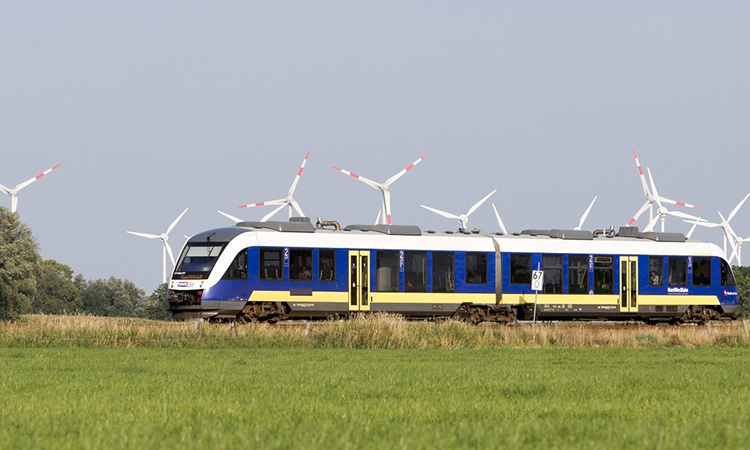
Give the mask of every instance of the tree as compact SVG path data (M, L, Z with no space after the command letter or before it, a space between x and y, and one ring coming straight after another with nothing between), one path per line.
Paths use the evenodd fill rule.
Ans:
M129 280L123 280L112 277L106 280L101 279L87 282L81 293L82 302L84 311L95 315L106 316L131 317L136 317L140 306L143 302L143 298L146 294ZM77 278L76 283L80 285L81 281Z
M38 274L38 285L37 294L32 301L31 312L39 312L47 314L56 314L75 313L82 310L82 306L81 294L79 288L73 280L73 270L68 266L53 260L43 260L39 267Z
M37 290L36 276L40 260L37 244L28 226L19 221L18 213L12 213L4 207L0 207L0 320L13 320L18 318L21 313L27 311Z
M746 267L734 266L733 270L737 283L740 304L741 306L741 314L746 317L750 315L750 267Z
M166 297L167 293L167 284L165 283L159 285L150 296L146 298L140 315L143 317L155 320L171 320L172 316L168 306L168 302Z

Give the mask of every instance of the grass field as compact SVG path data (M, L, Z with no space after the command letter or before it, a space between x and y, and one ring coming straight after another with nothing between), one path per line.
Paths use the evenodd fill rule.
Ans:
M29 316L24 322L0 325L0 448L481 448L492 447L561 448L744 448L750 438L750 338L740 322L704 327L609 327L573 324L484 328L452 323L412 323L388 317L288 327L214 325L190 323L164 323L130 319Z

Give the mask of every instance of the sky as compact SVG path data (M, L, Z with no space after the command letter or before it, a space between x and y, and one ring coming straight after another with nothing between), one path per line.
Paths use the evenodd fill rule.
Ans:
M238 205L284 197L307 151L312 152L295 196L307 215L347 223L373 223L380 207L380 193L331 169L333 164L381 182L427 152L430 156L391 187L394 224L417 224L424 230L455 230L459 224L418 207L422 204L460 214L495 188L496 194L470 217L469 226L495 232L498 228L491 205L494 201L509 230L574 227L594 195L599 197L585 225L589 229L623 225L645 201L631 151L636 150L644 167L650 167L660 195L702 206L701 216L717 222L719 209L726 216L749 191L750 118L750 6L747 2L651 1L616 2L492 1L222 1L67 1L3 2L0 6L0 184L11 187L60 162L60 168L20 192L18 212L38 240L42 257L63 262L88 279L115 277L130 279L149 294L161 281L161 243L126 234L126 230L160 234L183 210L191 208L169 237L175 254L189 234L232 224L215 211L221 210L249 220L259 220L270 208L238 209ZM750 204L731 223L738 235L750 237ZM721 244L720 230L698 230L693 237ZM689 225L668 217L667 231L687 232ZM10 208L10 198L1 195L0 205Z

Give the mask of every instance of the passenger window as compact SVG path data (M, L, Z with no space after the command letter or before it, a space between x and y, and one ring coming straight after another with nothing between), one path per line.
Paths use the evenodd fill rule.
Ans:
M669 286L687 286L687 281L688 261L687 257L668 257L668 282Z
M649 286L663 286L663 272L664 268L663 257L659 256L649 256Z
M510 280L511 284L531 284L532 262L531 254L510 254Z
M260 249L260 280L283 280L282 261L282 249Z
M439 292L450 293L455 292L455 253L451 252L433 252L433 263L432 286L433 292Z
M594 256L594 294L614 294L614 256Z
M335 259L335 250L319 250L318 266L319 268L318 280L322 282L331 282L335 281L336 268Z
M376 286L378 292L399 292L399 259L398 252L394 251L378 251L376 254L376 271L377 281Z
M404 253L404 259L405 271L404 275L405 281L405 292L427 292L427 252L412 252L408 251Z
M313 267L312 262L313 258L312 257L313 251L310 249L291 249L289 254L290 262L289 266L290 268L290 280L295 281L312 281L312 273Z
M238 254L230 265L222 279L233 280L246 280L248 272L247 255L247 249L244 249Z
M720 280L722 286L736 286L736 281L732 271L728 263L723 259L721 259L721 275L720 273L721 278Z
M693 257L693 286L711 286L711 257Z
M543 293L548 294L562 294L562 281L563 259L562 255L542 255L542 269L544 272L544 276Z
M487 284L487 253L466 253L466 284Z
M570 255L568 258L568 280L569 284L568 289L569 294L587 294L589 290L589 284L588 280L589 270L588 266L589 256L587 255Z

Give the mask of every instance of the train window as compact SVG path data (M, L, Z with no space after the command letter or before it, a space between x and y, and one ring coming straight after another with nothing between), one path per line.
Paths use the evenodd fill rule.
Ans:
M542 269L544 272L544 276L543 293L548 294L562 294L562 281L563 259L562 255L542 255Z
M686 257L668 257L668 282L669 286L687 286L688 258Z
M594 294L614 294L614 256L594 256Z
M470 253L466 252L466 284L487 284L487 253Z
M335 250L319 250L318 265L319 269L318 280L324 282L331 282L335 281L336 268L335 259Z
M313 259L313 251L310 249L291 249L289 257L290 259L289 267L290 275L290 280L295 281L312 281L313 265L312 263Z
M649 286L663 286L664 282L663 274L664 268L663 257L659 256L649 256Z
M589 290L589 284L588 280L589 270L588 263L589 259L589 255L570 255L568 258L568 294L587 294Z
M378 251L376 254L376 273L377 279L376 286L378 292L399 292L399 256L397 251Z
M693 257L693 286L711 286L711 257Z
M173 276L176 279L207 279L211 272L223 249L225 244L194 244L186 246L179 258Z
M510 276L511 284L531 284L532 260L531 254L510 254Z
M248 272L247 255L247 250L245 249L240 252L235 258L230 265L222 279L235 280L246 280Z
M406 251L404 254L404 264L405 268L404 272L405 291L410 292L427 292L427 252L416 252Z
M282 249L260 249L260 280L283 280L282 259Z
M455 253L451 252L433 252L432 288L433 292L439 292L450 293L455 292Z
M736 286L736 281L732 271L729 265L725 260L721 259L720 262L721 262L720 275L721 276L720 281L722 286Z

